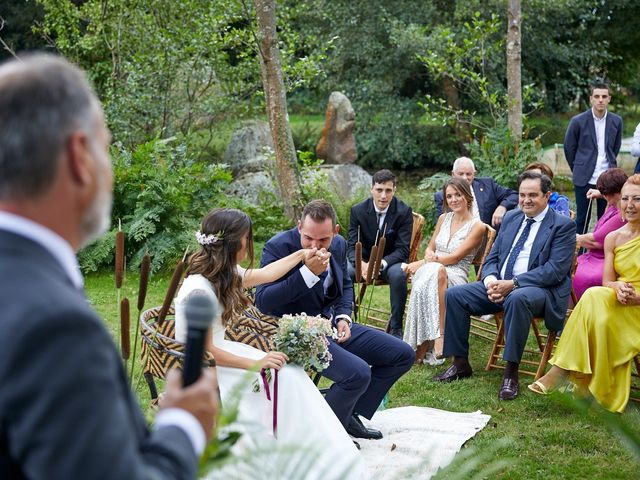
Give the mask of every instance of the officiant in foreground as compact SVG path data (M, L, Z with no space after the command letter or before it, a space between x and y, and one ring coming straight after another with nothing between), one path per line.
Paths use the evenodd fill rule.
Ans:
M209 368L194 385L183 389L179 373L171 371L153 432L149 430L129 385L120 357L102 320L90 308L83 291L83 281L74 252L103 234L110 225L112 174L108 150L110 138L99 103L82 72L61 58L38 54L0 65L0 289L3 308L0 329L0 479L189 479L196 477L198 458L213 430L217 409L215 373Z

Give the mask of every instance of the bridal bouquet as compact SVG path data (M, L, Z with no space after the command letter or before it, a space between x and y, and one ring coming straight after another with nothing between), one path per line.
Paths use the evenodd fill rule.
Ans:
M330 321L318 316L312 316L303 313L294 315L285 314L279 321L279 327L274 339L277 350L286 354L289 358L289 362L300 366L305 370L313 369L319 372L328 367L332 357L328 349L329 343L326 336L335 336Z

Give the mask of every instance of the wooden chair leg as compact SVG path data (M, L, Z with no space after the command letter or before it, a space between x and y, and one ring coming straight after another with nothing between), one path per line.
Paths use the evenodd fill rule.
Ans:
M545 345L539 365L534 378L534 381L539 379L540 377L544 375L548 361L552 353L554 346L555 340L557 336L557 331L549 331L547 336L547 340Z
M542 336L539 329L538 324L536 317L535 317L531 319L531 324L540 352L543 352L545 346L542 342L541 338Z
M500 354L504 344L504 322L501 315L500 317L497 313L495 317L498 324L498 329L488 361L485 370L488 371L497 366L496 361Z

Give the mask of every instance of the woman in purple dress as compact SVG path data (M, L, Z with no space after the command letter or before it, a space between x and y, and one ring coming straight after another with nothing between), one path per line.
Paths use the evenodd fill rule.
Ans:
M606 171L600 175L596 183L597 190L589 190L587 194L588 198L605 198L607 202L607 208L605 212L596 224L593 233L577 234L577 245L589 250L578 257L578 263L573 282L574 292L578 300L589 287L602 285L602 280L604 264L604 240L607 234L622 227L625 223L618 209L618 203L620 199L621 189L628 177L626 173L620 168L614 168Z

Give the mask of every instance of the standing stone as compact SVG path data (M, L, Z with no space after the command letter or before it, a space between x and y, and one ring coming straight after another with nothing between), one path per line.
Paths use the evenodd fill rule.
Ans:
M259 172L268 168L269 155L273 154L273 143L268 123L257 120L245 122L242 127L235 131L225 152L224 159L224 163L228 164L231 169L234 176L238 176L250 172Z
M323 129L322 136L316 147L316 155L320 158L324 159L327 164L354 164L357 158L357 153L354 133L355 127L355 113L350 101L345 95L340 92L332 92L330 96L326 112L325 124Z

